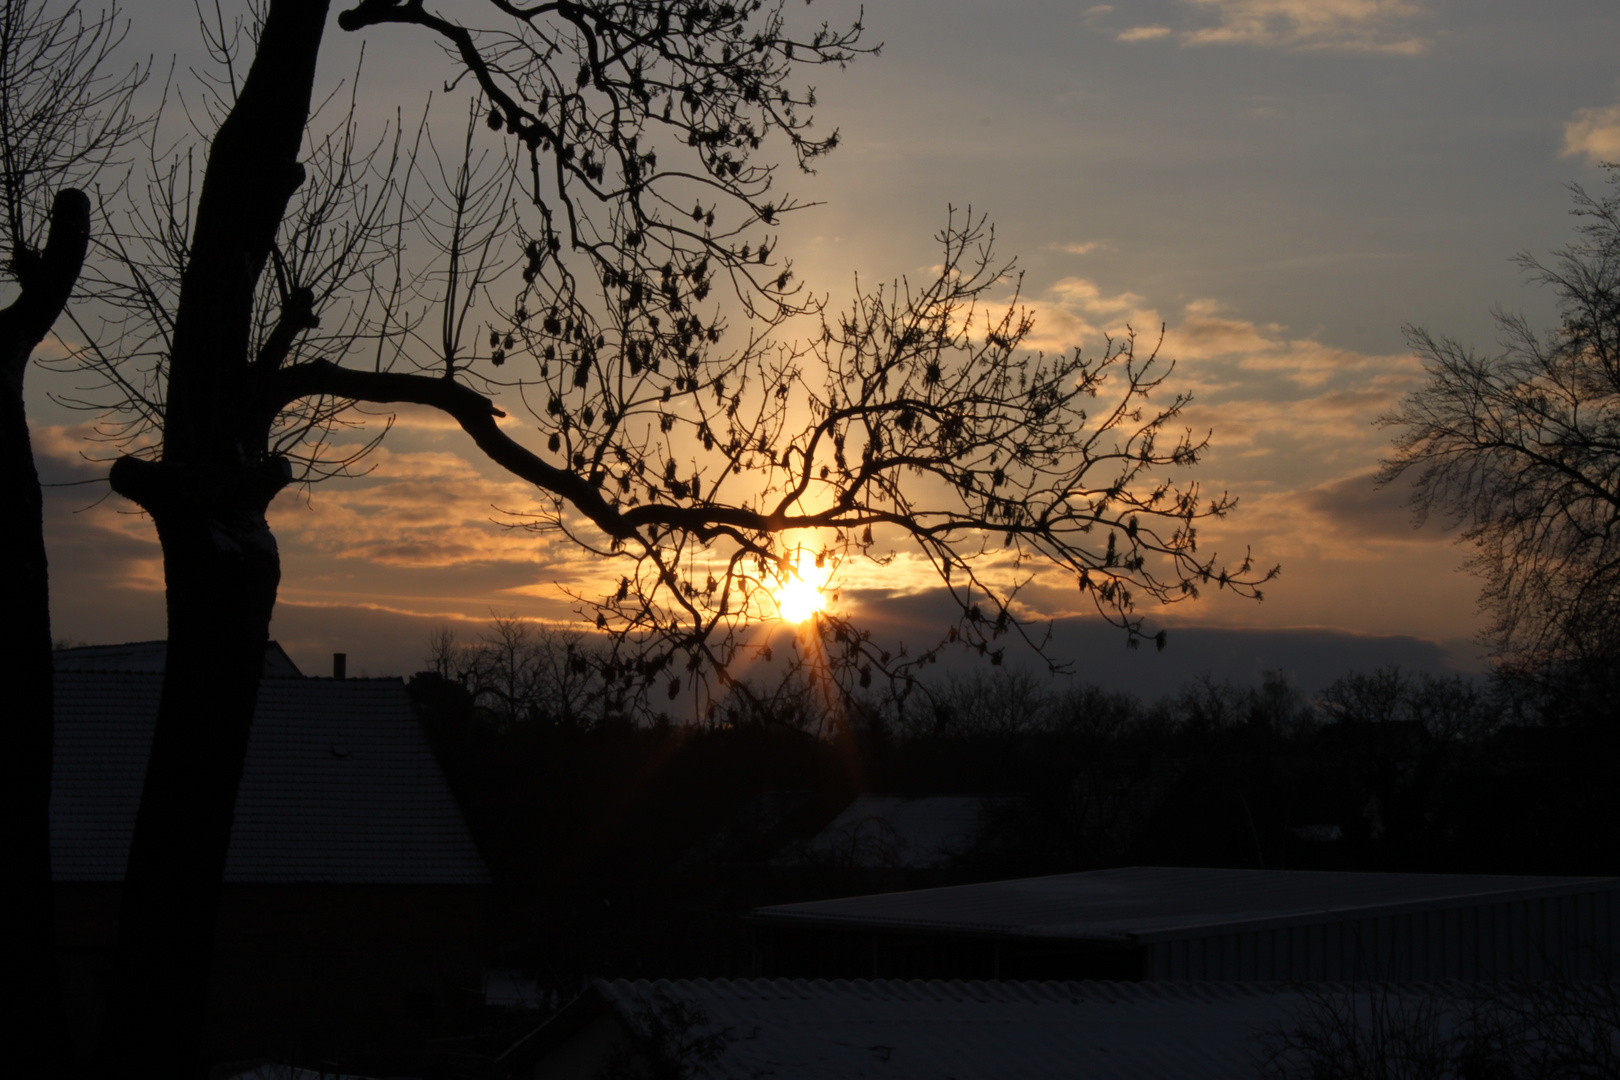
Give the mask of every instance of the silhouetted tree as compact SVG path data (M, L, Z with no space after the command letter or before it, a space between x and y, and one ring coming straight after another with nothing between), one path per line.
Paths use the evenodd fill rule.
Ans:
M87 350L122 398L130 438L153 437L111 467L111 486L151 515L164 553L170 642L157 725L126 876L118 955L101 1059L108 1074L144 1074L194 1060L222 869L280 568L265 509L289 483L333 471L323 439L352 403L427 405L453 418L494 462L533 484L549 509L533 521L625 566L614 591L581 599L611 642L597 669L609 712L728 673L766 587L793 572L792 530L825 529L812 557L875 556L890 539L909 540L949 586L962 614L947 636L999 659L998 636L1024 630L1011 604L1033 565L1055 565L1133 638L1143 633L1134 596L1173 603L1212 583L1255 597L1266 574L1198 553L1196 525L1233 505L1161 474L1196 464L1205 441L1174 429L1186 397L1155 401L1172 366L1127 337L1094 356L1030 357L1022 347L1031 322L1015 305L983 307L1006 273L976 220L953 220L942 235L945 269L928 288L869 291L802 345L772 336L822 309L802 296L770 230L795 204L756 155L768 137L781 137L802 167L837 143L808 135L813 94L789 86L802 63L845 63L856 54L861 26L791 37L779 5L637 0L480 7L493 28L429 13L422 0L365 0L337 17L343 30L410 25L444 42L454 76L471 78L489 129L504 132L528 215L515 224L522 286L483 346L466 340L468 297L492 281L510 188L478 177L471 133L428 210L407 192L419 161L351 154L347 142L308 144L316 58L327 26L328 0L269 0L248 33L253 60L216 100L199 191L190 202L183 162L154 169L159 211L131 219L124 291L109 294L130 316L110 345ZM938 654L888 657L839 615L815 623L815 661L850 689ZM546 451L533 452L502 429L492 395L507 386L532 402ZM437 239L439 270L414 278L397 261L407 221ZM406 297L439 306L442 333L404 316ZM223 59L237 48L222 27L211 39ZM729 318L747 329L722 350ZM354 162L381 178L368 188Z
M438 629L430 636L429 671L457 683L465 689L473 701L504 726L533 721L581 728L601 719L600 686L595 674L600 665L582 630L526 621L513 616L495 616L476 641L462 643L448 627Z
M1462 528L1460 541L1474 549L1466 566L1485 579L1480 603L1491 619L1486 635L1504 664L1522 669L1572 664L1610 673L1620 649L1620 323L1620 196L1593 197L1574 187L1575 213L1585 220L1578 241L1556 252L1550 265L1523 254L1518 260L1534 280L1552 287L1560 305L1561 325L1543 339L1520 316L1497 312L1501 351L1482 357L1458 341L1413 328L1409 340L1425 361L1428 379L1381 423L1395 427L1394 455L1383 464L1381 483L1407 477L1414 485L1410 502L1420 519L1432 513Z
M66 1068L66 1036L56 964L49 841L49 810L53 736L52 645L42 499L26 413L23 384L31 356L63 311L81 273L91 226L91 202L80 188L94 177L130 134L129 97L140 73L116 77L107 72L109 55L122 36L113 9L88 17L74 2L58 6L15 0L0 8L0 242L6 251L3 275L15 293L0 315L0 536L0 564L5 570L3 629L0 633L0 679L7 691L5 764L0 772L0 860L6 870L7 921L3 956L20 992L5 1015L14 1068L29 1075L50 1075Z
M1263 1034L1259 1041L1259 1075L1272 1080L1444 1080L1454 1077L1523 1080L1546 1077L1592 1078L1615 1076L1620 1061L1616 1049L1620 1026L1620 1005L1612 981L1557 978L1502 983L1408 985L1371 983L1306 990L1291 1022Z

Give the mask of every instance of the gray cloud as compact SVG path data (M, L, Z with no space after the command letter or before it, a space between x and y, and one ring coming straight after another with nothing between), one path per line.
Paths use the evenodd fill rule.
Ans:
M1159 651L1149 642L1131 649L1123 632L1097 618L1064 618L1053 622L1050 656L1073 669L1073 678L1154 701L1205 675L1242 685L1258 683L1267 672L1280 671L1307 693L1317 692L1347 673L1391 666L1438 675L1482 670L1477 651L1467 641L1440 642L1410 635L1365 634L1320 627L1260 629L1168 624L1166 649ZM886 648L905 644L913 651L938 641L954 621L954 609L943 589L904 596L886 596L875 593L848 596L858 609L861 621ZM935 669L954 674L993 670L988 660L967 649L948 650ZM1005 661L1008 665L1039 670L1040 658L1009 636ZM1044 632L1044 626L1035 626L1033 636ZM1150 630L1167 624L1151 622Z
M1404 484L1375 485L1373 472L1369 471L1327 482L1303 492L1302 497L1307 507L1323 517L1333 527L1353 535L1369 538L1409 540L1435 538L1439 530L1431 530L1421 533L1414 529L1413 511L1406 504L1407 492Z

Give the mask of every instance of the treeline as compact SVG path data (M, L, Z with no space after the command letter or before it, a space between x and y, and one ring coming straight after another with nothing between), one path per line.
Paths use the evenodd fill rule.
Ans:
M1556 684L1439 678L1388 670L1350 675L1310 698L1277 676L1251 688L1205 679L1154 702L1003 670L917 688L902 700L832 702L805 680L725 699L707 723L635 724L602 709L585 640L510 625L471 647L440 639L434 666L409 684L431 738L497 882L496 962L528 970L562 996L587 975L698 977L748 974L753 956L741 915L756 905L851 893L1131 865L1555 874L1620 874L1620 795L1611 776L1620 738L1588 698L1559 692ZM820 830L856 795L998 795L984 842L947 869L910 871L784 865L778 854Z

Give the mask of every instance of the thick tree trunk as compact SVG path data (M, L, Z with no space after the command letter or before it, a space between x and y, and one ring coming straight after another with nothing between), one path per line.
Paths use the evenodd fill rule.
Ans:
M144 465L125 459L114 470L114 486L152 511L165 556L169 644L158 718L126 874L112 993L99 1054L103 1073L116 1076L184 1075L196 1069L221 883L279 575L277 549L264 516L269 484L243 476L233 498L193 504L196 479L172 476L165 465Z
M61 1075L68 1067L65 1015L57 972L49 829L49 811L54 726L49 595L41 491L33 455L23 392L26 367L32 353L62 311L82 266L88 240L89 202L81 192L69 190L57 195L45 252L14 255L22 292L0 315L0 509L0 682L7 696L0 775L0 865L5 866L4 907L8 912L1 966L16 989L5 1012L7 1069L28 1076Z
M196 1074L221 883L279 574L276 546L265 519L266 506L288 479L286 464L268 451L268 429L276 410L265 408L250 354L254 295L287 205L304 176L299 160L328 0L272 0L259 34L254 59L233 106L210 145L175 322L161 462L121 459L110 474L115 489L151 513L163 548L168 606L167 662L154 739L124 885L113 985L98 1054L98 1071L109 1078Z

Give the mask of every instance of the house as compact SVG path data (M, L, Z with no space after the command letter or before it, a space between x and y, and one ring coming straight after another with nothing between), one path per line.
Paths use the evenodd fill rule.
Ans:
M992 813L1014 800L967 796L906 797L887 795L857 796L834 820L806 843L783 852L773 861L778 865L815 865L876 870L930 870L943 868L974 851L986 837Z
M266 677L261 684L227 861L211 991L210 1052L217 1059L312 1054L348 1041L429 1030L447 1011L478 997L484 909L490 879L398 680ZM161 661L128 671L98 670L86 650L72 650L55 675L56 727L51 823L62 975L77 1045L93 1044L115 943L119 898L161 689ZM109 664L151 660L150 644L103 652Z
M159 640L123 644L84 646L54 650L53 667L56 672L138 672L161 673L165 668L167 641ZM266 647L262 673L264 677L303 677L302 673L277 642L269 641Z
M1318 981L1374 979L1392 981L1518 979L1559 975L1590 979L1613 971L1620 879L1135 867L763 907L752 911L758 973L783 977L1096 978L1143 980Z
M844 981L756 979L640 982L600 981L500 1059L510 1075L540 1080L601 1076L689 1076L706 1080L808 1080L878 1078L897 1080L1004 1077L1038 1080L1079 1077L1096 1080L1252 1080L1276 1033L1294 1027L1312 1002L1305 990L1272 985L1072 982Z

